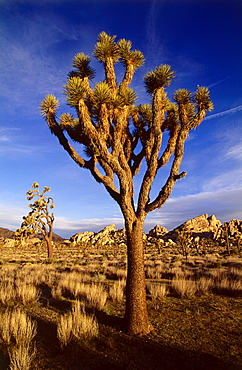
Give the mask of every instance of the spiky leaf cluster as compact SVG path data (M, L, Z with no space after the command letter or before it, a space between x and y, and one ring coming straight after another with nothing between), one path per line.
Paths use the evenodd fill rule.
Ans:
M208 111L212 111L213 109L213 105L212 101L210 97L210 92L208 88L206 87L198 87L196 92L194 96L194 100L196 103L199 109L204 109Z
M137 50L133 50L131 51L132 44L130 40L122 39L118 42L119 51L121 58L122 63L126 66L129 64L131 64L133 65L135 69L141 67L143 64L145 60L144 56L142 52Z
M110 36L106 33L105 32L101 32L98 37L97 43L95 46L94 53L93 53L96 58L100 61L104 63L106 62L107 58L112 58L113 62L117 62L119 58L119 50L118 46L115 42L115 40L116 36Z
M74 73L75 74L81 78L89 77L87 78L92 79L93 79L95 75L95 71L94 70L90 65L91 60L89 56L84 54L85 53L78 53L74 56L73 63L73 67L77 69L77 71L72 71L73 75L71 76L70 74L70 77L75 77Z
M67 104L73 107L78 107L78 106L80 99L84 99L87 98L87 88L85 82L78 77L73 77L69 79L68 79L67 83L64 87L64 93L66 96Z
M159 89L160 88L169 86L172 80L175 76L175 75L174 71L172 71L170 66L165 64L158 67L153 71L149 72L146 74L144 79L145 85L147 92L153 94L155 90Z
M46 94L48 95L45 95L44 99L41 103L39 109L40 107L41 113L44 116L48 114L48 113L52 113L55 114L58 109L60 105L58 100L55 96L51 94Z
M93 99L92 97L95 106L98 106L105 103L110 103L112 99L112 93L110 88L108 84L104 81L105 82L101 82L96 85L94 90Z
M67 125L71 125L73 124L73 120L74 120L72 115L68 113L65 113L61 115L60 120L60 126L64 128Z
M91 158L100 156L100 153L97 147L93 142L92 140L89 145L84 148L84 151L87 156Z
M115 98L113 102L115 107L119 107L131 105L135 104L135 103L137 99L137 95L132 88L126 88L120 90L118 95Z
M174 101L180 104L186 104L190 102L191 102L192 96L191 92L186 89L178 89L174 94L174 98L173 96Z
M167 115L164 124L164 129L174 130L173 129L173 127L177 126L179 123L179 116L178 107L176 104L172 103L170 103L170 104L167 108Z

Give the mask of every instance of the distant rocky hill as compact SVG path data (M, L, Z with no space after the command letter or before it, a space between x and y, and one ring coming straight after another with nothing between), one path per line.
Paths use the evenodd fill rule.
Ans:
M4 228L0 227L0 237L5 238L13 238L14 236L14 232L6 228Z
M14 238L14 231L8 230L10 229L0 227L0 238L7 239L5 238L12 239ZM63 238L58 235L54 233L53 234L53 241L57 243L60 243L64 241L64 238ZM36 234L35 237L38 237L41 241L43 238L42 234Z

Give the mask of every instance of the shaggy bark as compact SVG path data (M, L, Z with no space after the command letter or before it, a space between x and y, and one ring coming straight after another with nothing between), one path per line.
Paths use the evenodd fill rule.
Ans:
M137 221L132 224L126 224L127 246L127 271L126 294L126 307L124 319L124 330L131 335L144 335L149 333L152 329L152 327L149 321L146 300L146 285L144 263L143 227L143 223L138 221Z

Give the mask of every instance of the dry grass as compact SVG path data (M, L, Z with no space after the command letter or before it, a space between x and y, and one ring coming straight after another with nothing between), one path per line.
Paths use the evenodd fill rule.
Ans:
M6 344L10 344L12 338L18 346L22 345L26 345L30 343L36 335L37 329L36 322L31 320L25 312L20 309L21 308L15 307L17 308L8 309L0 314L0 333L3 340Z
M75 299L82 300L90 307L95 308L101 310L104 308L107 298L107 292L103 286L99 283L87 283L82 281L82 275L75 272L70 273L62 273L60 279L57 284L53 289L52 287L52 293L55 297L62 296L70 297Z
M198 353L210 353L242 364L241 354L239 348L241 343L239 326L242 289L242 258L227 259L222 256L190 256L186 259L176 254L168 254L146 253L146 267L147 291L152 299L148 301L150 317L156 331L144 340L136 341L120 334L120 321L116 322L124 313L126 271L124 254L105 250L105 256L100 249L97 256L94 248L84 251L59 247L56 259L51 261L46 261L46 250L39 254L34 250L26 250L0 251L3 263L0 267L0 313L0 330L1 334L0 351L4 348L8 350L11 363L10 369L41 369L50 370L54 368L75 368L77 360L79 365L83 359L95 356L97 368L110 368L114 369L127 368L148 369L159 368L160 364L167 360L165 368L179 368L181 361L177 359L176 366L168 367L175 357L173 349L178 347L185 359L183 369L191 369L189 361ZM28 312L37 317L39 327L37 339L38 345L35 365L29 365L33 356L32 343L36 328L26 325L18 310L21 305L25 305L21 312ZM164 346L162 361L156 367L152 367L158 357ZM56 346L57 334L60 345L66 349L57 354ZM89 369L90 363L87 359L82 368ZM94 336L99 336L95 341L88 341ZM92 310L96 316L86 314ZM6 306L15 308L6 310ZM150 345L145 346L150 340Z
M196 281L183 278L174 278L171 283L171 288L174 293L179 297L192 296L197 292L197 288Z
M196 281L196 285L197 293L200 294L205 294L211 292L212 289L214 285L214 281L213 279L208 277L202 276Z
M99 328L98 323L94 315L90 315L86 314L85 309L82 303L78 301L76 301L73 306L71 311L61 316L57 328L57 335L62 347L67 346L70 341L74 338L81 339L89 339L97 336L99 332Z
M109 297L114 301L118 302L122 302L124 298L124 293L126 282L125 278L120 280L114 281L113 285L109 287Z
M35 285L30 284L26 284L18 280L16 283L16 294L19 301L23 303L23 305L26 305L33 302L37 301L39 297L39 291Z
M60 315L60 320L57 327L57 336L61 344L61 347L64 347L68 345L68 344L72 339L72 338L73 318L71 313L68 313L61 316Z
M152 300L154 300L158 298L162 298L166 296L168 293L167 287L166 284L154 283L148 283L147 286L148 291L151 296Z
M29 370L33 361L33 360L36 355L36 348L32 349L29 345L21 345L18 347L14 347L10 350L9 351L10 364L9 369L12 370Z
M14 283L9 281L1 281L0 284L0 303L3 303L1 304L6 305L16 299L16 293L14 285Z
M8 346L8 351L10 360L10 364L9 368L12 370L28 370L35 355L35 348L30 345L37 333L37 326L36 322L30 319L26 313L17 307L18 308L8 309L0 314L0 336L4 344Z
M11 311L9 310L5 310L7 311L1 312L0 317L0 337L3 342L8 345L10 344L12 335L11 334L11 328L10 330L11 324Z
M2 279L0 283L0 301L3 305L7 305L12 302L17 301L18 301L25 305L38 300L39 294L39 292L36 286L31 284L26 283L24 279L17 278L13 275L11 279L8 277L2 276Z

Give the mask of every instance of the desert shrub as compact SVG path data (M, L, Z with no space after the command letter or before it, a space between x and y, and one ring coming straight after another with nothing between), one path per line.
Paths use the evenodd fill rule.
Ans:
M114 281L113 285L109 287L109 294L110 298L114 301L120 302L123 300L124 296L124 291L126 283L125 279L121 279L121 280Z
M61 347L64 347L68 345L68 344L72 339L72 335L73 319L72 314L68 313L61 316L57 328L57 336L61 344Z
M70 341L74 338L81 339L89 339L97 336L99 332L99 328L98 323L94 315L90 315L86 314L85 309L82 303L78 301L76 301L73 306L71 311L61 316L57 328L57 335L62 347L67 346Z
M205 294L211 291L211 290L214 285L214 279L205 276L201 276L196 282L196 286L197 292L201 294Z
M167 295L168 293L167 287L166 284L152 283L154 284L150 283L146 285L148 286L147 287L148 291L151 296L152 300L154 300L158 298L161 298Z
M197 289L196 281L188 279L182 278L174 278L171 283L171 288L174 293L178 296L181 297L194 295L196 293Z
M14 282L8 281L1 281L0 284L0 301L3 305L7 305L8 303L13 301L16 300L16 293L15 289Z
M9 352L10 364L9 369L12 370L26 370L30 369L31 364L36 354L36 353L35 349L33 349L28 345L19 345L21 346L10 348L12 349L7 352Z
M36 286L35 286L31 284L21 283L23 282L20 281L16 282L16 295L19 301L21 301L24 305L37 301L39 296L39 292Z
M35 349L31 348L31 343L35 336L37 332L37 326L36 322L31 320L24 311L19 308L15 308L13 309L8 309L0 314L0 336L5 345L10 345L11 341L12 343L8 350L10 359L10 370L28 370L35 354Z

